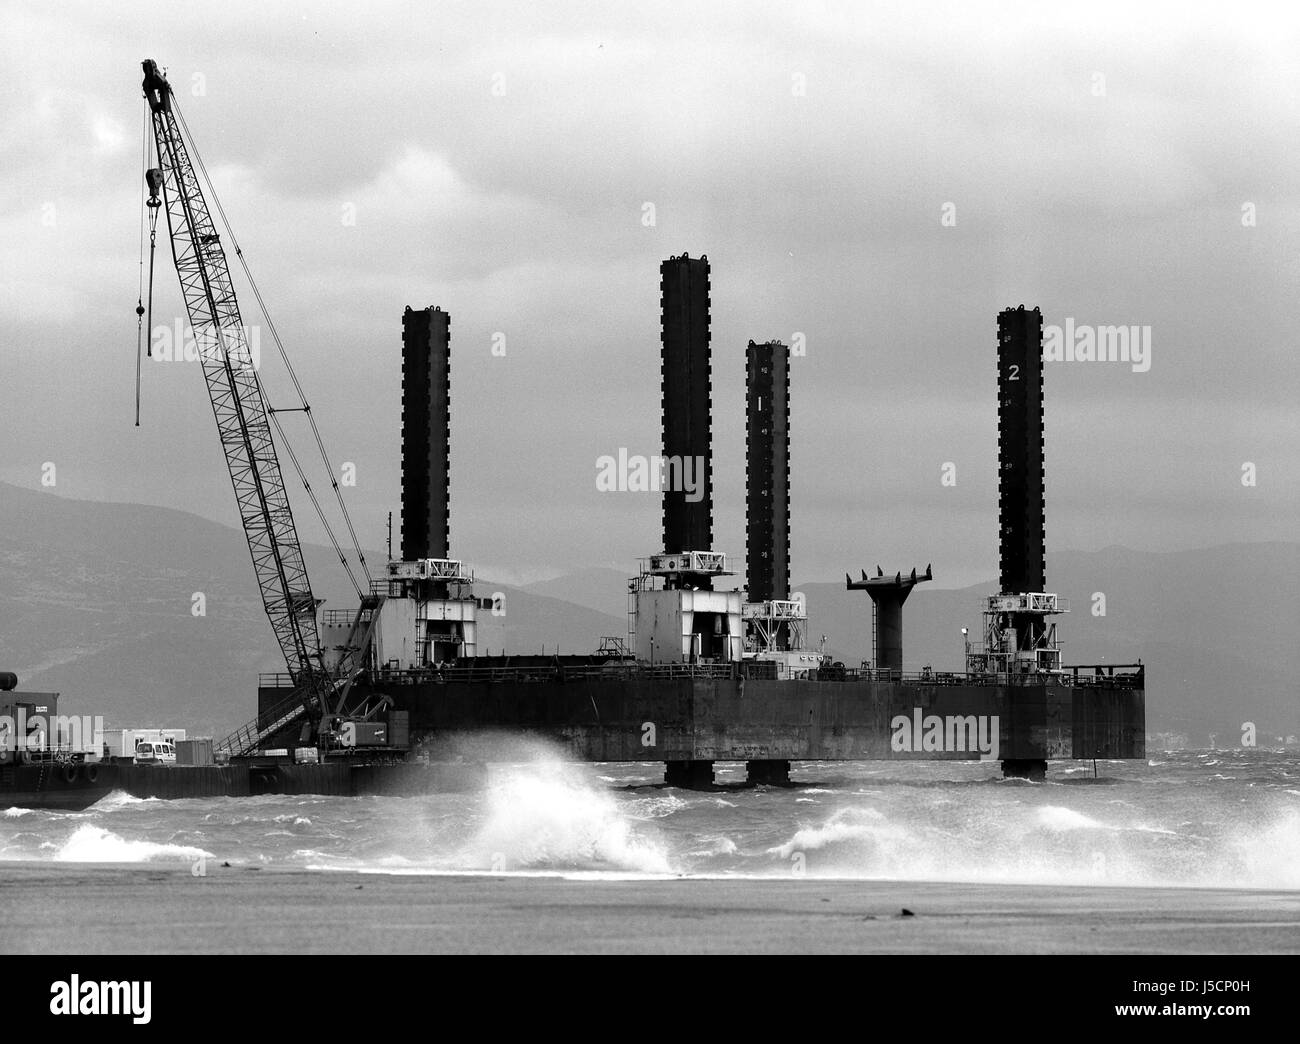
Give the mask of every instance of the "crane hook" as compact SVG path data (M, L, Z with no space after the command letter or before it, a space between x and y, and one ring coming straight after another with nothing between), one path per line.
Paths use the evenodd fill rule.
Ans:
M163 184L163 174L161 170L156 168L151 168L146 171L146 180L150 193L150 197L146 204L150 208L156 209L161 206L159 194Z

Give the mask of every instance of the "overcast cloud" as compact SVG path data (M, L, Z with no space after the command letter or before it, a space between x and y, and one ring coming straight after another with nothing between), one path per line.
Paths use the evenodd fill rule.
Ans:
M1061 362L1046 369L1049 548L1192 548L1233 541L1292 540L1298 508L1296 286L1300 279L1300 13L1283 5L985 4L367 4L364 9L238 2L216 5L7 3L0 13L0 294L1 480L39 489L44 462L55 462L61 496L170 505L238 525L198 364L148 363L141 428L132 427L143 137L140 59L165 65L192 133L309 395L333 458L357 465L349 506L368 546L382 545L387 512L398 510L400 338L403 307L437 304L452 313L453 552L500 580L536 579L587 565L627 566L659 548L661 510L655 495L597 493L596 457L659 447L658 262L682 251L711 258L716 544L743 565L743 383L745 342L805 335L808 354L792 363L794 580L831 580L849 567L933 565L943 587L996 575L996 311L1038 304L1049 323L1151 326L1151 367ZM156 279L155 326L174 324L183 307L163 232ZM277 402L287 388L269 361L263 373ZM303 502L297 512L305 536L321 538ZM940 485L944 462L956 464L957 485ZM1256 464L1257 486L1241 484L1243 462Z

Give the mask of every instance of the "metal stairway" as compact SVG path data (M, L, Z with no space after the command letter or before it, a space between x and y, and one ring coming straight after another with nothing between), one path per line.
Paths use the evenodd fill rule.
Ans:
M308 684L295 688L292 694L223 739L214 746L214 753L228 757L246 756L261 745L266 739L304 717L313 700L311 693L312 686Z
M240 757L249 755L276 733L303 719L311 710L315 710L323 694L327 711L332 705L332 713L341 714L346 700L354 682L366 665L376 623L384 596L372 594L363 598L350 632L346 651L340 661L336 675L321 695L319 681L309 680L295 687L291 694L214 745L214 752L225 757Z

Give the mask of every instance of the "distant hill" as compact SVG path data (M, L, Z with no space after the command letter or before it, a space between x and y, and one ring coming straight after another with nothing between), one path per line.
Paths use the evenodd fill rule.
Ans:
M104 715L110 725L182 725L197 734L222 734L253 716L257 673L283 667L262 609L242 532L183 512L142 506L91 502L0 484L0 669L17 671L24 688L61 692L67 712ZM1262 737L1300 732L1300 544L1233 544L1191 552L1149 553L1118 548L1048 555L1048 588L1072 600L1073 611L1058 620L1067 663L1142 661L1148 665L1148 731L1181 733L1200 746L1215 732L1221 744L1234 741L1244 721L1255 721ZM596 568L521 588L480 580L475 588L482 597L505 593L505 617L480 616L481 650L590 652L604 635L626 635L626 571ZM908 668L961 669L963 625L978 633L980 602L994 583L956 590L917 589L904 609L904 657ZM869 601L838 579L796 586L808 600L810 645L826 635L826 652L851 665L871 656ZM305 551L315 590L335 609L356 604L331 550L309 546ZM1106 616L1092 615L1093 592L1106 594ZM195 591L206 597L206 616L190 613ZM380 552L368 552L372 571L384 560Z
M636 573L636 562L632 560L626 570L601 567L586 568L554 579L528 584L523 589L529 592L587 607L610 616L626 616L628 609L628 582Z
M258 672L283 670L283 662L261 605L243 533L180 511L143 506L79 501L0 483L0 669L17 672L22 689L60 692L62 711L105 716L107 726L172 725L205 735L222 735L254 716ZM626 633L626 620L484 580L475 589L485 597L500 589L507 596L505 617L482 616L479 636L485 649L591 651L601 635ZM335 609L355 605L355 597L331 549L309 546L304 550L316 593ZM205 616L194 616L191 611L195 592L205 595ZM372 570L384 561L381 552L367 552Z

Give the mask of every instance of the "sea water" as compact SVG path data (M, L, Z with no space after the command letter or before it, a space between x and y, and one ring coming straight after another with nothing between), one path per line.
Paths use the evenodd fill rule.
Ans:
M284 796L166 801L113 794L81 813L0 809L0 860L118 864L143 863L201 874L214 865L406 874L555 874L580 877L812 877L915 881L1300 889L1300 753L1257 749L1160 753L1142 761L1103 761L1051 763L1046 783L1001 779L996 763L794 763L794 787L744 786L744 764L717 765L718 790L690 791L662 786L662 764L578 764L565 762L542 744L505 744L481 791L409 798Z

